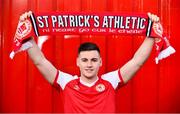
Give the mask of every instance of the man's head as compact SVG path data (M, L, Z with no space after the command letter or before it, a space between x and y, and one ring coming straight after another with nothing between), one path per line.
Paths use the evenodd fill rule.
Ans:
M77 64L77 65L80 69L81 75L82 78L91 79L92 79L96 78L97 74L98 74L99 68L102 64L102 60L101 60L99 47L95 44L93 43L88 42L81 44L78 51Z
M86 43L81 44L78 50L78 54L80 54L80 52L85 51L90 51L94 50L97 51L100 55L100 50L98 46L94 43L90 42L86 42Z

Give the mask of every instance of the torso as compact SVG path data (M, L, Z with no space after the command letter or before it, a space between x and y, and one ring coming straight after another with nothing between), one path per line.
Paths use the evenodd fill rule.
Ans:
M64 111L67 112L115 112L115 91L109 82L106 81L100 78L92 87L88 87L80 83L79 78L69 82L64 89L63 93L64 95Z
M91 85L87 85L87 83L82 82L78 76L73 76L70 74L60 71L58 71L53 85L58 89L61 89L63 93L64 99L64 112L77 112L75 113L82 112L80 113L85 112L115 112L115 91L118 87L118 86L123 84L123 81L119 70L117 70L105 74L100 77L99 78L98 80Z

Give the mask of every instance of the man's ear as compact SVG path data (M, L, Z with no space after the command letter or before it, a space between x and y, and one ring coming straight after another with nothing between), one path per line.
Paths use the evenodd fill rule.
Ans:
M76 60L76 64L79 68L79 57L77 57Z
M100 58L100 66L102 66L102 58Z

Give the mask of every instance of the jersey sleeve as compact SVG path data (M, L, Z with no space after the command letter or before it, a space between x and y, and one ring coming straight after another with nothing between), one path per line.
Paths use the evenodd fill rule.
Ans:
M113 71L105 74L101 76L102 79L108 81L110 84L111 82L111 86L112 85L114 89L117 89L117 87L124 84L124 82L122 78L122 76L119 69L114 71Z
M53 84L55 87L61 87L61 88L63 91L68 82L72 81L71 80L75 79L75 76L72 76L72 75L58 70L54 81Z

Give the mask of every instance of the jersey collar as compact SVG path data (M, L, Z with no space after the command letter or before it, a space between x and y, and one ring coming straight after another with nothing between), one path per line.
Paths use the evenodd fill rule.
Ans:
M81 78L80 76L80 83L88 87L92 87L94 84L95 86L95 83L99 80L98 76L97 78L94 82L90 83L84 82Z

